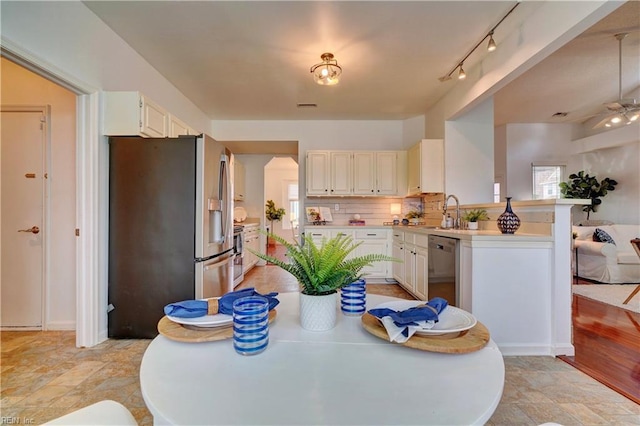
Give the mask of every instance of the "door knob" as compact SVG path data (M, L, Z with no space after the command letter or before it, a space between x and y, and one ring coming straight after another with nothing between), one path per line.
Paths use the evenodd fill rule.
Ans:
M19 230L17 231L20 232L29 232L34 234L38 234L40 231L39 227L35 226L34 226L29 229Z

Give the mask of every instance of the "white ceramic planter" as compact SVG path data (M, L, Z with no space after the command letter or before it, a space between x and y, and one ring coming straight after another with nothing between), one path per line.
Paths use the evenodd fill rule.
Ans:
M326 331L335 327L337 320L337 293L333 293L328 295L318 296L306 295L300 292L300 321L302 328L312 331Z
M469 230L477 230L478 228L478 222L468 222L467 225Z

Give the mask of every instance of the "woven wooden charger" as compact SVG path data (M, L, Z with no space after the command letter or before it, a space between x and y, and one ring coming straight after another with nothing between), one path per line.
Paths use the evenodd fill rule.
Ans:
M217 341L229 339L233 337L233 330L232 323L219 327L209 327L211 328L201 327L185 326L172 321L164 315L159 322L157 328L160 334L172 340L181 342L194 343ZM274 309L269 312L269 323L272 323L278 312Z
M478 322L474 327L461 333L438 336L413 335L410 339L403 343L395 343L408 347L425 351L444 353L467 353L476 351L481 349L490 341L490 335L488 330L482 323ZM384 340L389 341L389 337L386 330L380 321L369 313L365 313L361 319L364 328L371 334Z

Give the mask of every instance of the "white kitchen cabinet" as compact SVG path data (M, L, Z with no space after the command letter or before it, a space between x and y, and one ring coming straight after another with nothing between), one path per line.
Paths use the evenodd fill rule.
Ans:
M331 238L331 233L329 229L306 228L305 229L305 237L310 236L315 244L317 245L321 244L323 238L327 239Z
M104 121L103 134L110 136L134 136L136 135L148 137L167 137L169 128L169 113L157 104L138 92L105 92L103 98Z
M373 195L377 196L398 194L397 176L398 164L398 156L397 152L392 151L370 152L353 152L353 195Z
M407 175L408 195L415 195L423 193L440 193L444 192L444 141L440 139L425 139L410 148L407 153Z
M199 134L184 122L164 108L139 92L134 91L103 92L103 134L110 136L173 137L177 137L181 135L194 135Z
M353 151L308 151L307 156L307 165L306 176L308 196L391 196L399 194L398 188L399 156L398 151Z
M305 228L305 236L311 236L315 244L320 244L323 238L333 238L338 236L345 235L352 237L355 243L363 243L349 256L359 256L367 254L379 254L391 256L391 229L387 228L353 227L334 227L310 226ZM390 262L374 262L373 265L363 268L365 279L379 282L391 276L391 267Z
M330 153L327 151L311 151L307 153L306 160L306 193L310 196L324 196L329 195L330 179Z
M398 194L397 174L398 164L398 156L397 152L376 152L375 159L376 195L394 195Z
M395 230L392 233L392 257L404 261L404 232ZM405 267L403 262L392 262L392 276L399 284L405 282Z
M245 201L245 168L243 164L239 161L235 160L234 163L234 201Z
M375 152L370 152L365 151L361 152L353 152L353 194L360 195L375 195L376 183L375 158Z
M258 224L253 224L249 225L245 225L243 230L244 240L244 245L245 249L243 252L243 269L245 273L252 269L257 263L259 259L256 255L247 249L251 249L257 252L261 251L260 250L260 234L258 228Z
M329 170L330 182L330 195L335 195L340 196L352 194L352 152L347 152L337 151L335 152L330 152L330 166Z
M168 136L171 137L177 137L183 135L194 135L197 133L192 129L185 123L177 117L169 113L169 117L168 119L169 123L169 127Z
M354 242L362 244L354 251L354 256L360 256L368 254L373 254L390 255L390 247L389 243L391 231L384 229L357 229L354 233ZM363 268L363 273L365 277L376 278L385 278L389 275L388 271L390 262L385 261L383 262L375 262L371 265Z
M424 234L420 234L404 231L404 245L403 249L404 259L404 281L399 281L404 288L415 296L422 300L427 300L428 296L428 236Z

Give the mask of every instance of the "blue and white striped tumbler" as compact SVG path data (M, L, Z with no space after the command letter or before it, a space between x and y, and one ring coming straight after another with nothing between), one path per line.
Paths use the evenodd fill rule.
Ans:
M346 286L341 289L341 309L344 315L351 316L360 316L364 314L366 310L366 283L364 279L360 279Z
M244 355L253 355L261 353L266 349L269 339L268 323L269 309L269 302L267 298L259 296L249 296L235 300L232 305L233 313L233 345L237 353Z

